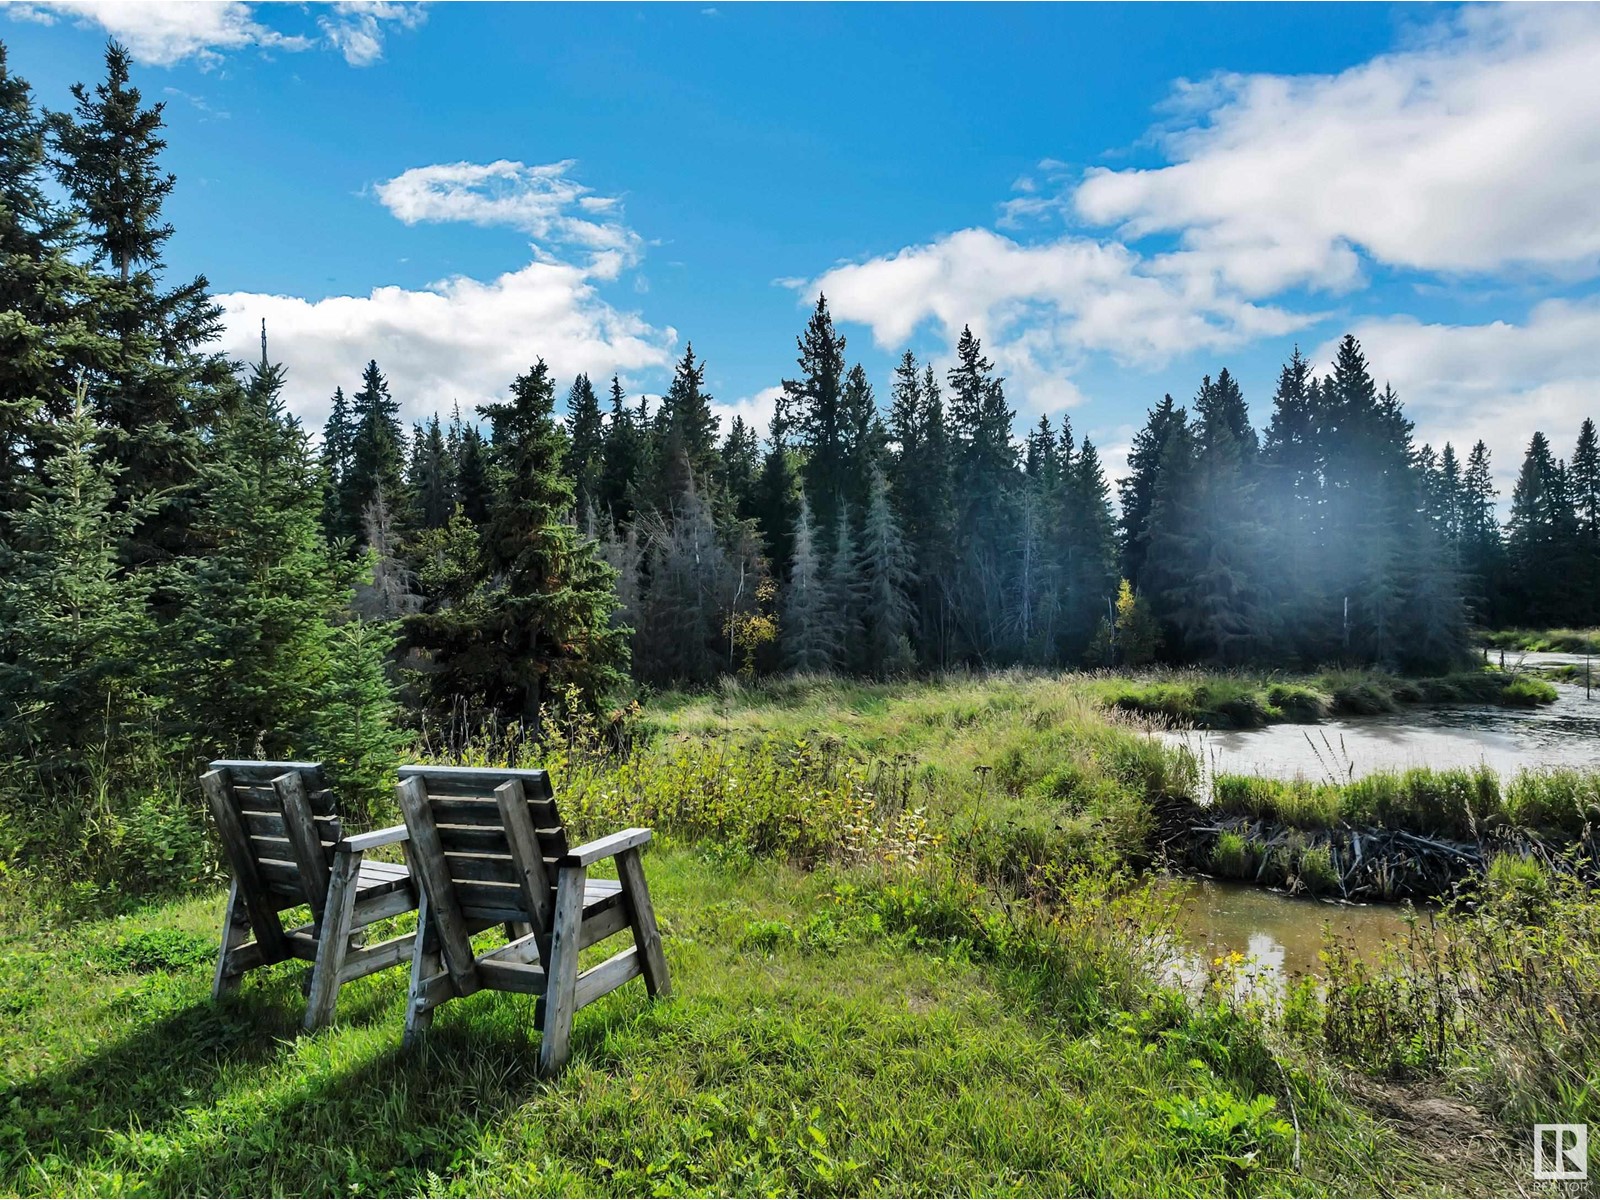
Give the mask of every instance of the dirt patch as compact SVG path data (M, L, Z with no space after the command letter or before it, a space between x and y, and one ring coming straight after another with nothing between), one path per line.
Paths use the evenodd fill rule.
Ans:
M1529 1195L1531 1165L1527 1148L1510 1140L1505 1131L1490 1116L1469 1103L1419 1084L1403 1084L1350 1073L1342 1081L1351 1098L1400 1139L1408 1152L1437 1170L1441 1177L1466 1192L1502 1195Z

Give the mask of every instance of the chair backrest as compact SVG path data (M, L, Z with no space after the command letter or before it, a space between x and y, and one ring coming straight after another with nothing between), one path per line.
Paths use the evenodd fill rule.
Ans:
M254 879L260 898L276 911L309 903L320 917L334 848L344 834L333 794L320 763L217 760L209 764L210 772L202 781L230 862L242 885ZM272 781L288 774L299 776L300 787L282 796Z
M417 872L436 907L448 906L450 898L467 923L525 922L546 931L553 923L556 864L569 848L547 773L541 770L416 766L401 766L399 794ZM520 809L506 806L519 789L522 801Z

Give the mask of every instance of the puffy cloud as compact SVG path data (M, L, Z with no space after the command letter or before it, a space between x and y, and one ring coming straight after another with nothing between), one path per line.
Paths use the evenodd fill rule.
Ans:
M332 14L319 17L318 24L330 44L340 51L349 65L358 67L370 65L382 57L386 24L405 30L414 29L424 22L426 14L422 4L389 0L340 0L332 6Z
M1074 404L1081 398L1068 377L1088 352L1107 352L1123 363L1150 366L1191 350L1228 348L1265 336L1280 336L1305 325L1313 318L1243 300L1217 288L1207 276L1172 271L1117 242L1072 236L1030 246L987 229L973 228L869 261L836 267L813 281L789 281L809 296L824 292L837 319L868 324L878 345L890 350L903 347L925 322L933 322L949 350L968 323L1010 380L1017 397L1037 411Z
M301 52L320 44L315 38L278 32L255 19L261 5L232 0L199 3L182 0L33 0L6 5L10 17L51 24L60 16L87 26L98 26L126 46L138 62L167 67L191 57L206 65L220 61L223 52L252 47ZM385 25L413 29L426 18L422 5L351 0L343 0L318 19L324 43L340 51L350 65L365 66L381 57Z
M459 221L484 226L504 226L522 230L538 240L580 245L594 252L615 254L619 265L637 260L641 239L622 223L617 199L598 196L570 176L573 160L530 166L515 161L501 160L484 164L462 162L415 167L377 186L376 195L392 214L405 223Z
M728 403L714 401L711 406L712 412L719 420L722 433L726 435L735 417L739 417L762 438L767 435L777 400L783 393L783 387L774 385L763 388L753 394Z
M1462 456L1480 437L1490 447L1505 496L1519 464L1521 452L1535 429L1545 431L1559 455L1568 455L1584 417L1600 420L1600 361L1594 350L1600 343L1600 297L1581 300L1550 300L1535 307L1522 324L1500 321L1478 325L1425 324L1409 316L1372 317L1353 327L1378 380L1392 382L1416 426L1416 438L1439 447L1450 440ZM1326 368L1337 346L1332 342L1318 348L1314 361Z
M1600 11L1591 6L1467 7L1408 46L1331 76L1223 75L1199 84L1181 84L1174 102L1175 121L1157 138L1171 164L1151 169L1090 170L1072 196L1078 216L1095 224L1117 224L1124 239L1172 231L1183 248L1171 256L1190 272L1210 272L1248 297L1267 296L1295 285L1348 289L1361 281L1359 252L1390 266L1432 272L1471 273L1516 269L1568 276L1593 272L1600 258L1600 84Z
M597 294L591 268L551 262L535 262L486 282L464 277L449 278L419 290L380 286L365 296L337 296L315 301L293 296L238 292L218 296L227 318L223 350L244 362L258 358L260 320L267 320L271 356L288 366L287 404L312 429L320 428L336 385L353 391L367 359L375 358L390 380L406 421L418 419L459 401L464 412L487 400L503 396L510 381L542 355L559 381L583 371L598 379L667 366L676 332L651 326L637 314L618 310Z

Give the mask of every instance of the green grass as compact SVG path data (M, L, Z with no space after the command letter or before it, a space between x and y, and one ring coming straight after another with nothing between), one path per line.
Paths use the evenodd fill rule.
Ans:
M1330 829L1341 824L1384 827L1471 841L1495 825L1513 825L1558 840L1577 840L1589 824L1600 819L1600 771L1568 768L1521 771L1504 781L1492 769L1482 767L1445 769L1413 768L1402 771L1379 771L1342 783L1223 774L1213 780L1213 804L1218 812L1305 829Z
M483 994L445 1006L420 1054L400 1054L404 970L351 984L331 1030L299 1037L300 967L258 973L219 1006L209 1002L210 952L223 899L216 889L106 918L106 891L43 907L44 875L13 862L0 901L0 1190L3 1194L1161 1194L1505 1192L1512 1185L1484 1155L1442 1158L1415 1127L1361 1107L1315 1042L1292 1044L1280 1018L1223 990L1188 999L1159 982L1174 928L1171 897L1158 880L1127 875L1148 856L1155 807L1196 788L1194 758L1152 734L1146 719L1107 707L1108 677L1012 673L889 686L809 678L654 701L630 751L611 759L581 724L543 751L577 837L637 822L659 831L647 863L676 993L655 1005L633 984L578 1015L572 1067L553 1083L534 1078L537 1041L528 998ZM1315 892L1327 886L1318 846L1303 837L1275 848L1274 879ZM1570 787L1553 780L1512 786L1523 813L1570 811ZM1218 847L1218 872L1243 875L1268 852L1241 839ZM1285 712L1322 686L1271 679L1265 696ZM1338 790L1301 798L1303 817L1347 803ZM1241 786L1239 804L1283 807L1286 798Z

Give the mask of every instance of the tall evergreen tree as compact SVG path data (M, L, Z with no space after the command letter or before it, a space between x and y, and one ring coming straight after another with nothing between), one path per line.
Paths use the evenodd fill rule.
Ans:
M350 420L353 428L349 469L341 484L341 508L342 528L351 530L360 538L366 512L380 497L392 515L404 493L402 465L404 450L404 440L399 419L399 405L390 395L388 383L375 361L369 361L363 372L362 388L352 398Z
M430 419L420 440L418 470L414 489L416 494L413 508L422 527L432 529L443 528L456 508L456 494L453 463L447 447L439 416L435 413Z
M863 529L859 570L863 590L864 668L881 679L911 670L916 663L912 640L917 620L911 594L916 581L914 564L901 535L890 500L888 481L881 470L874 469L870 482L869 499Z
M160 167L162 104L145 107L139 90L131 85L129 51L112 41L105 52L106 79L93 90L74 84L74 112L50 114L49 123L55 166L68 197L82 217L83 248L96 274L82 311L97 340L86 357L92 397L108 433L104 450L122 469L116 477L120 503L136 491L163 496L164 504L141 524L127 550L136 561L166 558L183 551L187 492L205 455L204 432L217 415L237 398L238 390L226 359L209 347L221 330L221 310L211 299L203 275L169 290L162 287L163 249L173 232L162 211L177 181Z
M799 495L796 522L792 537L792 549L788 586L782 596L780 635L785 665L792 670L802 672L823 672L831 669L839 650L835 629L828 613L829 604L822 559L815 542L816 532L806 495Z
M1121 572L1137 589L1142 583L1141 574L1148 545L1148 524L1152 508L1158 473L1167 439L1176 423L1186 422L1186 411L1177 408L1169 393L1157 406L1149 411L1146 424L1133 438L1128 458L1128 474L1117 484L1120 503L1119 527L1121 552Z
M627 630L614 624L616 576L566 518L572 510L572 482L565 472L566 438L555 422L555 389L543 358L513 382L509 399L480 407L493 429L494 491L483 535L479 583L458 602L410 617L407 623L411 642L428 654L430 690L440 700L457 696L535 729L548 698L573 687L596 709L624 680L628 662Z
M820 294L804 332L797 338L799 378L783 380L785 410L803 454L801 480L817 526L827 538L832 536L840 507L849 494L847 445L850 420L845 407L845 338L836 332L824 296Z
M650 503L664 512L688 489L692 478L697 486L715 479L718 462L717 439L718 422L710 407L712 397L704 391L705 362L696 361L691 343L674 369L674 375L655 418L656 442Z
M635 508L634 502L641 483L644 452L642 441L644 435L626 401L626 396L619 377L614 375L611 382L609 415L605 429L598 503L616 528L632 525Z
M574 478L576 501L576 521L581 530L591 526L600 498L600 480L603 469L604 431L598 399L587 374L579 374L574 381L567 396L567 427L570 444L569 467Z

